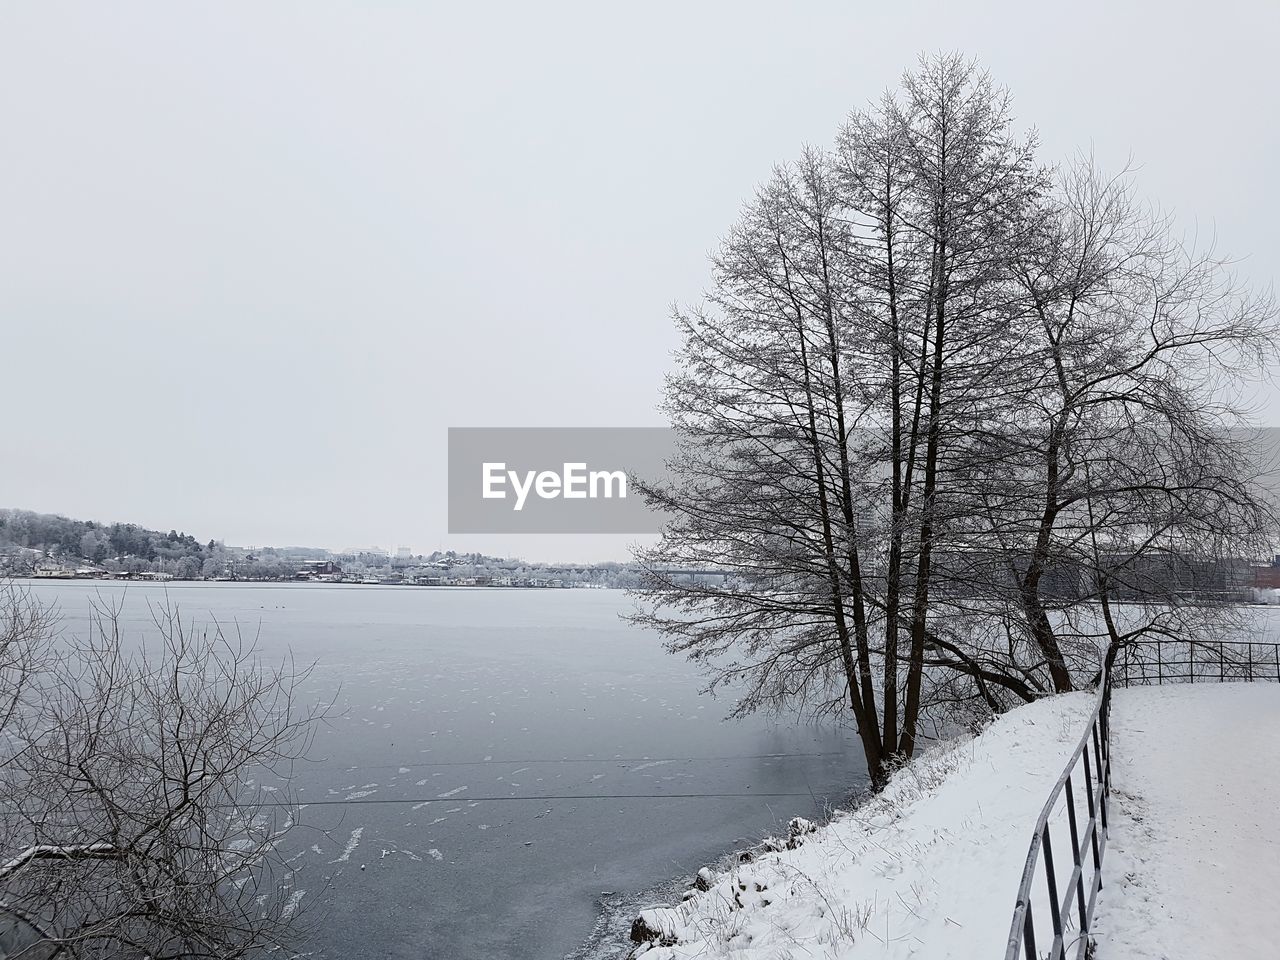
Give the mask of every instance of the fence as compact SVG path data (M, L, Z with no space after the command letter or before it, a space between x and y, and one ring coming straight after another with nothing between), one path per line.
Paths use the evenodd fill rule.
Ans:
M1123 648L1112 668L1115 685L1130 686L1183 682L1280 681L1280 644L1263 642L1216 642L1157 640L1140 646Z
M1123 649L1105 675L1084 734L1055 785L1037 821L1019 887L1004 960L1063 959L1072 951L1077 959L1087 957L1097 898L1102 886L1101 868L1108 834L1107 807L1111 790L1110 704L1113 687L1188 682L1280 681L1280 644L1260 642L1214 642L1161 640ZM1055 861L1054 837L1070 845L1070 863L1060 857ZM1045 936L1053 931L1047 954L1037 953L1037 932Z
M1006 960L1017 960L1021 956L1037 959L1037 911L1032 904L1044 903L1048 911L1048 920L1053 936L1048 956L1054 960L1065 957L1071 943L1077 945L1076 957L1084 957L1101 881L1101 866L1107 838L1107 804L1110 794L1110 751L1109 726L1112 679L1109 673L1103 679L1099 694L1084 734L1055 785L1037 821L1018 893L1006 951ZM1066 815L1072 867L1066 872L1066 860L1054 861L1053 829ZM1084 808L1079 807L1082 787Z

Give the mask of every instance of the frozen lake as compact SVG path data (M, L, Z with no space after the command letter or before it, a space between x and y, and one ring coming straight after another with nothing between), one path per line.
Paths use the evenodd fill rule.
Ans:
M290 835L295 891L315 927L304 954L318 958L551 958L614 955L586 942L603 918L627 917L648 892L673 877L689 875L716 856L780 830L792 815L820 816L825 803L838 804L864 783L854 730L752 719L724 722L730 703L700 695L701 681L691 664L663 652L656 636L619 620L630 601L614 591L463 589L289 584L117 584L106 582L36 582L32 591L60 606L65 631L83 630L91 600L99 594L122 604L129 627L154 633L147 604L171 600L189 621L217 621L260 634L260 647L268 660L292 650L300 662L317 661L305 693L321 701L337 696L334 719L318 732L314 763L301 768L291 785L304 804L301 829Z

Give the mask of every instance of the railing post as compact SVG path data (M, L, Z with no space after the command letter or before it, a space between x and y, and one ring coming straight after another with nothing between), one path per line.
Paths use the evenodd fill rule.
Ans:
M1047 818L1043 826L1042 839L1051 916L1055 937L1055 943L1063 937L1063 931L1056 877L1052 854L1051 837Z
M1073 866L1080 869L1080 877L1076 884L1077 902L1079 917L1079 927L1082 935L1088 933L1088 920L1086 913L1081 855L1076 809L1073 795L1072 774L1069 774L1065 784L1065 793L1068 809L1068 816L1073 856Z
M1024 942L1026 950L1025 956L1030 960L1037 960L1037 954L1035 942L1034 925L1031 896L1028 891L1026 902L1026 910L1024 926Z
M1094 828L1091 834L1091 842L1095 872L1100 874L1101 866L1097 821L1098 814L1094 800L1094 777L1089 758L1089 750L1087 745L1084 753L1087 805L1090 823L1094 823ZM1098 754L1098 728L1095 724L1091 733L1095 759Z
M1100 815L1103 832L1109 832L1107 805L1110 789L1111 766L1110 761L1111 746L1109 737L1110 733L1109 716L1112 689L1109 677L1104 677L1104 688L1099 719L1101 727L1101 736L1102 752L1098 755L1099 771L1098 775L1103 785L1100 795Z

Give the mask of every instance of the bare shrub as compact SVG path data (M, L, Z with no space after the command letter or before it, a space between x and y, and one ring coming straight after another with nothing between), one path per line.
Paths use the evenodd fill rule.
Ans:
M85 636L59 636L52 614L16 587L6 587L0 601L0 681L7 710L0 734L0 894L5 912L29 926L28 949L56 948L74 957L225 958L247 956L284 945L292 936L297 904L288 893L288 867L277 850L282 836L297 824L297 807L285 793L268 793L252 785L273 774L288 780L291 765L305 754L324 706L298 707L296 692L309 673L291 661L271 666L260 661L255 642L221 628L195 629L170 605L152 610L158 638L152 643L124 639L119 609L96 604Z

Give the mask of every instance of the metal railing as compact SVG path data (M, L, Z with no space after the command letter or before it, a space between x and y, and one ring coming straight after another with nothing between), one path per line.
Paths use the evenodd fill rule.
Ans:
M1060 960L1074 944L1076 957L1084 957L1101 883L1101 866L1107 838L1107 811L1111 774L1109 728L1112 681L1109 672L1103 679L1096 702L1085 731L1037 819L1018 893L1005 956L1006 960L1037 959L1037 915L1041 918L1041 931L1045 931L1045 910L1052 935L1048 958ZM1069 842L1071 867L1068 871L1065 860L1055 861L1053 839L1056 826L1061 841ZM1063 839L1061 825L1064 814L1069 832Z
M1113 687L1190 682L1280 681L1280 644L1264 642L1217 642L1161 640L1122 649L1102 678L1097 700L1083 736L1050 793L1036 823L1018 892L1004 960L1062 960L1072 949L1077 960L1088 957L1095 910L1102 883L1101 867L1108 836L1108 803L1111 792L1110 707ZM1055 832L1059 843L1069 843L1070 864L1054 855ZM1053 931L1047 954L1037 953L1037 932L1047 935Z
M1220 642L1157 640L1140 646L1126 646L1116 658L1112 671L1116 686L1133 686L1188 682L1280 681L1280 643L1240 641Z

